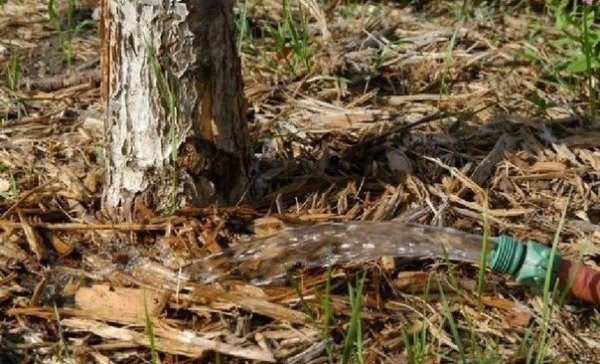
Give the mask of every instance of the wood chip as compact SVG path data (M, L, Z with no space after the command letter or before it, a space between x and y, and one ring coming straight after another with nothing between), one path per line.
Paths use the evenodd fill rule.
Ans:
M21 226L25 235L27 241L31 250L33 251L35 255L37 260L40 261L45 257L46 253L46 249L42 242L41 238L37 231L34 230L30 223L29 219L20 211L18 211L18 215L21 222Z
M303 324L307 322L307 318L305 314L265 300L219 290L209 286L198 286L194 291L194 296L199 298L208 299L212 301L232 303L245 310L286 322Z
M156 323L153 328L155 349L159 351L176 355L183 355L191 357L201 357L205 351L213 351L232 356L252 360L257 360L267 362L275 362L272 353L254 346L241 347L214 340L205 339L190 331L178 330ZM150 347L150 340L147 334L124 328L115 327L98 321L73 318L61 320L61 324L66 327L73 329L91 332L103 338L132 342L141 346Z
M97 318L108 320L115 317L120 317L128 321L137 322L135 321L144 322L146 318L146 314L145 301L150 315L157 316L164 308L168 297L164 294L140 289L116 287L112 288L107 285L95 285L91 287L83 287L78 290L75 296L76 306Z

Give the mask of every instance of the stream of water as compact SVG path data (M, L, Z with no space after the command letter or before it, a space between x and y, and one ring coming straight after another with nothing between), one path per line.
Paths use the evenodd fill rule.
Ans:
M411 258L446 258L450 260L476 263L481 261L482 247L482 237L447 228L442 228L390 221L384 222L360 222L326 223L311 226L289 227L283 229L271 236L259 239L243 244L233 252L231 259L236 270L255 284L267 284L285 276L287 270L297 265L307 268L326 267L336 264L357 263L380 258L384 256ZM490 238L489 249L495 245L495 239Z

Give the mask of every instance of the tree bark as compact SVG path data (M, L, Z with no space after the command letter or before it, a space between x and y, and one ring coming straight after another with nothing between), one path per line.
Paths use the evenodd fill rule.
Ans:
M211 203L235 203L244 193L248 180L248 147L240 64L236 51L232 0L102 0L103 17L101 23L102 48L103 94L107 103L106 144L107 178L103 198L103 206L106 212L121 219L135 217L136 211L144 207L163 212L171 210L183 204L205 205Z

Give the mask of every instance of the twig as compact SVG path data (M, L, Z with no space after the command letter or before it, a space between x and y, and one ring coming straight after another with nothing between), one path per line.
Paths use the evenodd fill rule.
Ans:
M91 70L79 72L66 76L62 74L41 79L33 80L29 79L24 81L28 89L32 90L49 91L54 91L70 87L81 84L89 83L93 85L98 85L101 80L101 73L99 69L93 69Z
M30 227L41 228L49 230L76 231L81 230L107 230L130 231L162 231L167 229L168 225L183 223L186 219L180 218L176 219L173 219L168 222L162 223L120 223L112 224L90 223L57 223L31 222ZM7 220L0 220L0 228L5 229L23 228L23 223Z
M327 345L330 340L326 339L315 343L307 349L296 355L289 358L286 362L286 364L295 364L306 363L317 358L326 349Z
M30 190L22 194L16 202L10 207L1 215L0 214L0 219L5 219L29 197L34 194L41 191L56 180L56 178L53 178L45 183Z
M350 147L344 152L343 157L345 159L353 159L355 154L366 146L370 144L383 141L384 139L393 134L405 132L417 126L439 120L449 116L449 114L445 112L437 112L437 113L422 118L409 124L403 125L398 126L380 134L374 136L356 144Z

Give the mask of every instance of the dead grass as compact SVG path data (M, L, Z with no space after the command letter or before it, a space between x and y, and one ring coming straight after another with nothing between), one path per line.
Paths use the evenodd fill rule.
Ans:
M344 334L353 319L347 285L365 274L361 329L365 363L446 362L526 362L542 328L547 329L547 359L558 362L595 362L600 352L599 315L595 309L574 301L553 310L548 323L542 325L543 299L503 278L489 274L478 305L477 270L467 264L384 257L366 262L339 264L329 273L322 269L294 270L296 286L282 281L255 287L234 271L226 248L242 247L251 230L259 237L269 235L285 224L301 225L327 221L400 219L437 226L450 226L482 235L485 210L492 234L506 233L551 244L564 206L569 201L559 249L569 257L594 265L600 253L600 140L585 119L585 92L579 84L562 84L547 73L547 67L560 58L546 40L558 36L547 17L525 0L515 7L477 6L459 24L456 2L422 2L420 10L395 3L339 1L325 12L312 0L302 1L310 38L310 70L300 61L292 73L289 47L277 50L268 30L283 20L279 1L245 1L249 35L241 46L247 97L252 110L250 121L257 159L252 201L235 207L202 209L188 206L166 219L149 215L143 220L116 226L98 212L103 179L102 114L97 76L98 40L95 30L84 30L73 43L74 61L69 69L57 50L57 35L48 22L43 1L23 0L0 7L0 256L0 363L59 362L136 363L151 359L150 346L160 352L162 362L244 362L256 360L298 363L326 363L329 347L337 363L342 357ZM11 91L3 72L12 52L21 55L21 88ZM551 106L543 110L531 100L534 94ZM145 330L148 313L152 313L152 338ZM304 251L276 251L302 259ZM328 291L333 318L322 296ZM291 14L298 16L298 4L292 2ZM332 328L320 327L330 319Z

